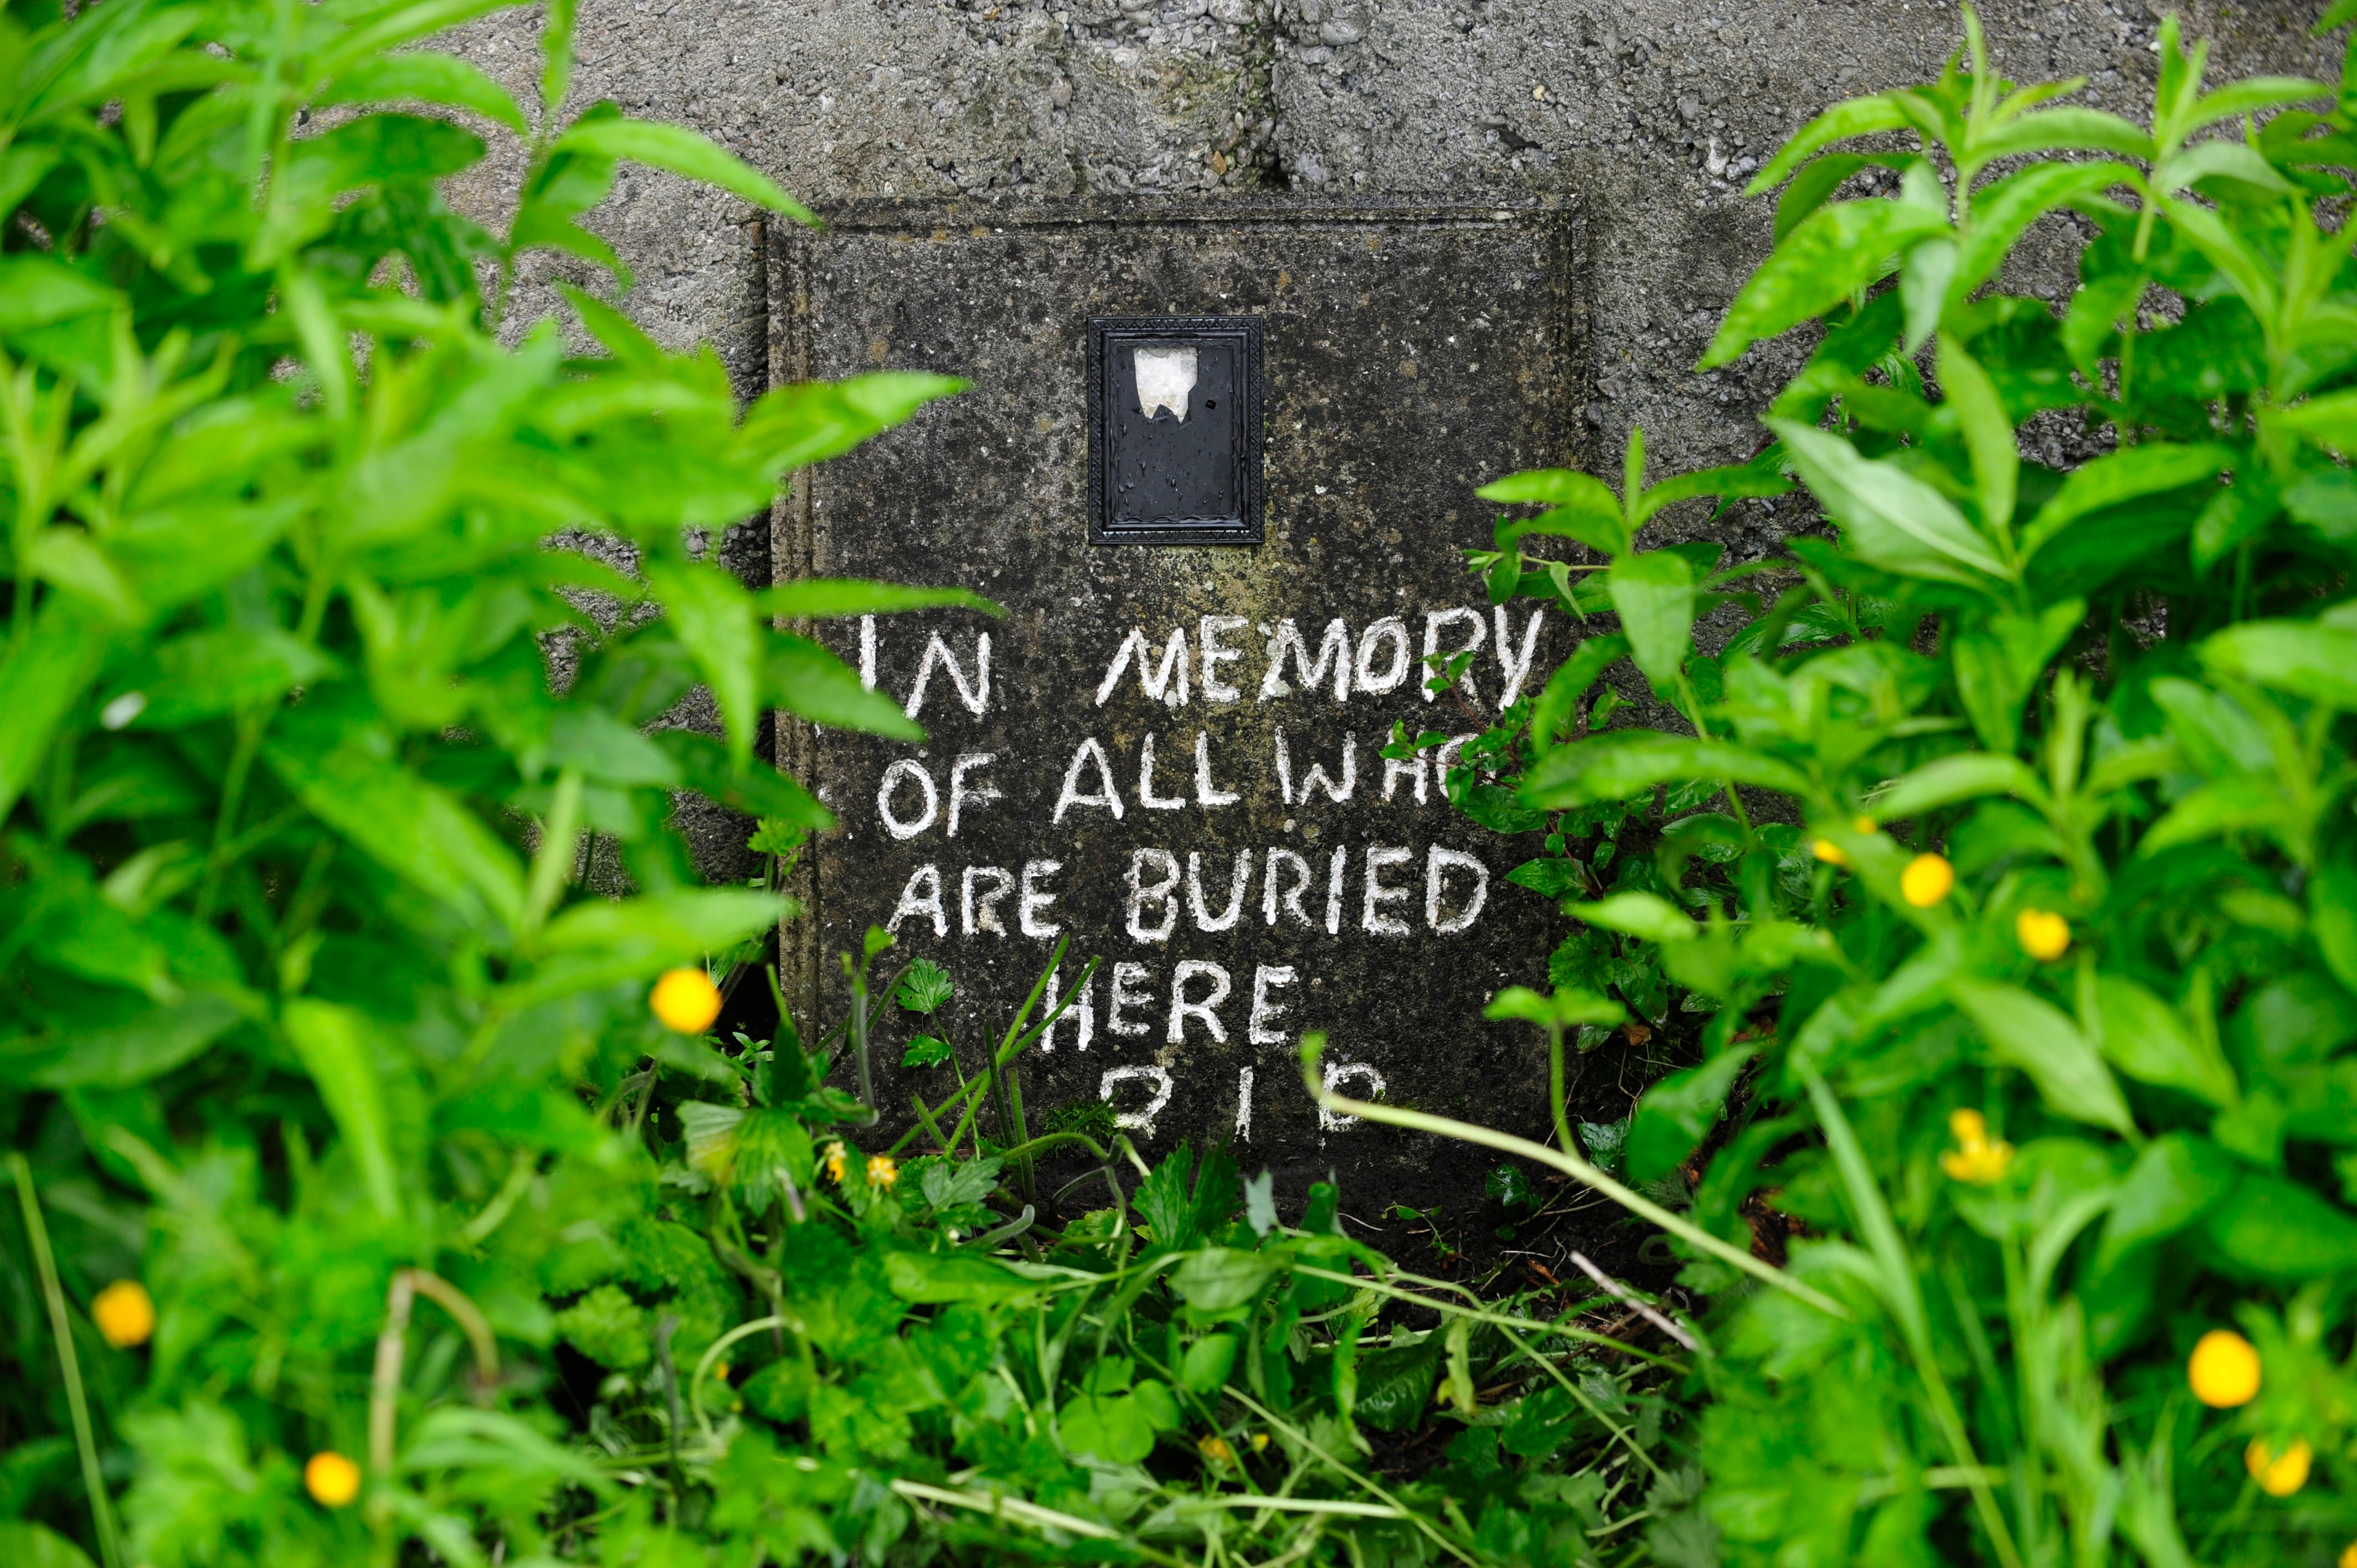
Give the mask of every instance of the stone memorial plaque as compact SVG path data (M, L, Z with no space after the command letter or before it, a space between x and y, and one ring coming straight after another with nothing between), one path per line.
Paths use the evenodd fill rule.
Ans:
M1505 875L1539 845L1476 828L1444 800L1436 758L1384 758L1393 725L1468 738L1544 678L1577 639L1559 612L1490 605L1460 551L1488 545L1494 510L1471 492L1501 473L1567 461L1586 378L1575 210L1558 202L1358 204L1275 198L1006 206L870 202L833 210L826 231L782 236L773 270L773 371L784 380L900 367L967 375L974 389L802 479L777 516L778 572L969 585L1006 607L1003 621L963 611L873 618L821 633L931 733L922 746L830 732L786 736L785 761L817 784L842 827L814 847L785 960L798 995L832 1019L845 1004L837 960L873 923L952 972L958 992L940 1018L972 1073L1063 935L1072 945L1061 992L1092 956L1099 970L1024 1071L1031 1123L1057 1106L1106 1100L1150 1158L1183 1139L1230 1135L1247 1171L1271 1166L1290 1193L1334 1170L1355 1213L1477 1190L1485 1161L1427 1139L1322 1114L1302 1088L1295 1053L1305 1030L1328 1032L1327 1079L1339 1087L1544 1135L1544 1048L1534 1031L1479 1016L1501 985L1540 983L1562 918ZM936 1099L955 1085L949 1069L901 1069L904 1015L875 1058L879 1097L897 1125L916 1086ZM1425 691L1426 660L1473 652L1456 689Z

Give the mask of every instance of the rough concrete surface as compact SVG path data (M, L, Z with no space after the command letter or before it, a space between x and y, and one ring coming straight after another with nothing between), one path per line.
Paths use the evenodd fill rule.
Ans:
M1340 194L1517 192L1576 195L1584 212L1591 372L1576 426L1590 466L1609 466L1634 423L1663 471L1741 457L1758 446L1757 413L1806 345L1771 344L1708 376L1691 371L1724 307L1768 248L1773 203L1741 196L1743 181L1789 133L1835 99L1928 79L1962 37L1953 0L583 0L573 104L610 97L631 113L683 123L716 138L813 203L880 197L1031 199L1283 190ZM634 271L623 306L671 345L711 341L748 393L761 383L768 330L763 229L742 203L661 173L632 170L591 220ZM1999 67L2018 80L2086 76L2084 102L2141 119L2150 101L2160 5L2141 0L1989 0L1981 9ZM2212 40L2213 81L2261 72L2336 76L2334 49L2306 36L2321 2L2185 5L2188 32ZM540 70L535 14L499 16L463 30L458 47L526 98ZM2035 235L2008 284L2058 299L2070 290L2074 232L2057 219ZM708 812L691 822L707 874L743 874L742 825ZM523 166L511 146L457 194L469 207L503 212ZM1766 548L1790 519L1755 502L1717 525L1738 556ZM748 522L722 542L723 557L750 579L768 575L767 528ZM519 316L552 304L559 277L608 285L562 260L523 276Z

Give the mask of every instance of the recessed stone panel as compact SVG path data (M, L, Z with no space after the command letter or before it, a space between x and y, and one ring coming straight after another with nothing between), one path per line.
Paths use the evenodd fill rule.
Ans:
M1468 737L1541 682L1576 637L1558 611L1489 604L1461 550L1487 545L1493 511L1471 492L1502 472L1567 461L1586 379L1576 209L1563 203L1267 199L1019 206L860 203L779 242L774 357L781 379L915 368L969 376L974 389L805 478L778 521L780 572L971 585L1006 607L1005 620L941 612L821 628L843 654L931 732L921 746L832 732L788 736L787 758L817 782L843 825L815 848L788 966L829 1017L842 1002L835 956L874 924L952 970L959 993L942 1017L969 1072L1002 1032L1060 934L1100 966L1079 1004L1025 1069L1028 1112L1107 1098L1148 1153L1202 1133L1233 1136L1247 1169L1271 1165L1292 1184L1337 1170L1355 1212L1478 1189L1480 1161L1435 1157L1430 1141L1322 1117L1298 1079L1300 1034L1323 1029L1337 1087L1541 1132L1544 1052L1527 1027L1483 1023L1482 1004L1505 983L1541 983L1560 917L1506 876L1539 843L1475 828L1444 800L1434 759L1383 757L1394 727ZM903 1071L898 1025L876 1062L886 1113L955 1085L947 1067ZM1458 688L1425 692L1424 661L1472 650Z

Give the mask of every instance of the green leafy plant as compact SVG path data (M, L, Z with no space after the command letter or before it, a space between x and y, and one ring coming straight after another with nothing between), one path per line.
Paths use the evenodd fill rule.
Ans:
M2357 523L2357 266L2341 225L2357 162L2357 53L2341 87L2270 78L2204 87L2205 52L2164 23L2149 124L2066 104L2079 82L2016 86L1994 74L1969 8L1964 46L1936 82L1837 104L1799 132L1752 186L1781 190L1774 250L1730 306L1704 366L1803 327L1819 335L1766 421L1775 440L1754 462L1652 483L1634 432L1620 489L1568 470L1513 475L1482 493L1518 510L1473 563L1497 597L1531 596L1607 623L1453 770L1449 793L1473 814L1544 813L1548 855L1513 874L1579 922L1552 966L1553 999L1524 993L1502 1012L1548 1026L1559 1087L1567 1022L1618 1001L1652 1020L1691 1014L1686 1066L1648 1090L1624 1138L1628 1179L1695 1175L1669 1208L1593 1165L1563 1122L1551 1148L1404 1109L1331 1100L1334 1110L1454 1134L1555 1165L1665 1227L1712 1303L1699 1364L1706 1485L1650 1528L1665 1559L1737 1563L2325 1563L2357 1538L2352 1286L2357 1280L2357 607L2348 600ZM1830 526L1788 539L1788 555L1724 570L1716 544L1640 545L1666 505L1787 491L1798 481ZM2061 308L2007 291L2005 266L2030 226L2064 212L2083 230L2077 290ZM1597 682L1624 657L1675 723L1608 725ZM1599 872L1624 820L1644 822L1654 853ZM2030 425L2083 455L2058 467L2023 455ZM1732 607L1740 628L1697 643L1696 626ZM1869 169L1886 194L1840 199Z
M492 4L29 3L0 18L0 494L8 515L0 657L0 1092L16 1218L0 1222L0 1555L16 1563L133 1565L1086 1560L1533 1563L1609 1552L1675 1477L1655 1455L1678 1425L1657 1391L1675 1365L1600 1330L1598 1298L1555 1289L1497 1301L1404 1273L1341 1235L1330 1185L1284 1226L1266 1175L1246 1184L1222 1150L1142 1162L1103 1102L1060 1108L1028 1132L1020 1075L1041 993L888 1144L870 1064L904 1023L903 1061L950 1064L948 973L920 960L891 973L884 932L844 958L850 1012L811 1041L783 1006L771 1038L714 1038L723 984L756 983L788 871L828 812L758 755L766 711L909 740L922 733L791 623L929 607L993 607L965 592L814 580L749 591L705 546L773 501L784 476L893 425L958 382L895 373L777 390L741 408L711 350L669 354L590 292L568 289L569 320L506 320L517 258L550 249L628 281L584 218L629 160L697 177L790 219L802 211L767 179L691 134L594 105L565 120L572 7L552 6L532 113L470 65L414 45ZM682 791L759 818L750 886L699 886L672 814ZM485 151L457 117L519 138L527 172L503 235L450 209L440 184ZM1046 1156L1106 1201L1058 1229L1040 1223ZM719 736L650 727L700 682L717 703ZM581 886L591 839L619 849L628 897Z

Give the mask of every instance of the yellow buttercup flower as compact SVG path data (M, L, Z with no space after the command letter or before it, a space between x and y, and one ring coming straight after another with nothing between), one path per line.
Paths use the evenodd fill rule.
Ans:
M1255 1432L1251 1436L1250 1443L1255 1452L1265 1451L1268 1447L1270 1441L1268 1434L1263 1432Z
M2188 1378L2192 1392L2204 1403L2214 1408L2234 1408L2251 1402L2261 1389L2262 1371L2260 1356L2247 1339L2230 1329L2214 1329L2201 1337L2188 1360Z
M701 967L681 967L667 972L657 980L650 995L650 1006L655 1016L670 1030L685 1035L699 1035L709 1029L719 1015L723 1002L719 991Z
M867 1157L865 1169L867 1181L871 1186L889 1189L897 1183L898 1170L896 1162L888 1155L878 1155Z
M1942 1153L1940 1163L1943 1171L1953 1179L1977 1185L1990 1185L2001 1178L2008 1169L2016 1153L2010 1143L1988 1138L1986 1120L1979 1112L1965 1107L1952 1112L1948 1122L1959 1147Z
M93 1321L107 1343L120 1349L144 1344L153 1334L158 1317L152 1299L139 1281L119 1280L102 1288L92 1300L91 1309Z
M2338 1560L2338 1568L2357 1568L2357 1541L2353 1541L2342 1552Z
M317 1502L329 1509L340 1509L351 1503L360 1493L361 1469L351 1459L331 1450L315 1453L307 1463L303 1473L306 1488Z
M2030 956L2041 961L2050 961L2062 956L2072 943L2069 922L2061 914L2034 908L2023 908L2016 918L2016 934L2020 946Z
M1208 1460L1215 1464L1226 1465L1234 1463L1235 1455L1230 1444L1220 1435L1214 1434L1200 1438L1197 1445L1200 1453Z
M1952 890L1954 881L1953 868L1944 856L1928 852L1915 857L1902 872L1900 886L1902 896L1910 905L1921 908L1928 908L1940 903Z
M844 1144L833 1141L821 1151L823 1167L830 1179L839 1185L845 1180L846 1155Z
M2294 1439L2280 1455L2274 1453L2264 1438L2255 1438L2245 1451L2245 1466L2263 1492L2274 1498L2287 1498L2300 1490L2309 1477L2312 1460L2311 1446L2303 1439Z

